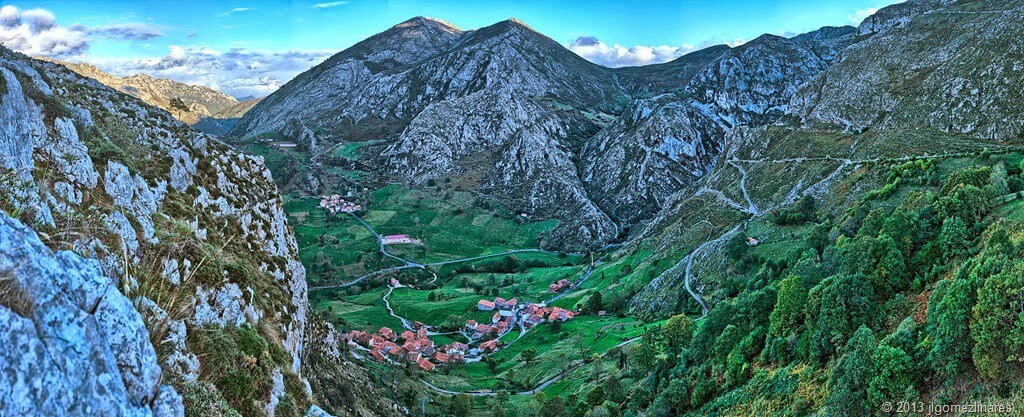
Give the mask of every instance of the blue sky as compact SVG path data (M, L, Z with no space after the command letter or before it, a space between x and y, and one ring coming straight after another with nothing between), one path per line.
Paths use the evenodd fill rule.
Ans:
M89 62L116 73L149 72L183 81L210 85L236 95L269 93L284 81L330 55L412 16L423 15L444 19L464 29L482 27L512 16L597 63L610 66L635 65L665 61L693 49L716 43L740 43L765 33L794 35L828 25L849 25L895 0L787 0L769 1L739 0L629 1L502 1L320 0L227 2L223 1L63 1L3 2L14 7L0 12L0 41L23 52ZM183 64L196 57L225 61L208 68L168 70L176 61ZM245 84L225 85L227 76L251 75Z

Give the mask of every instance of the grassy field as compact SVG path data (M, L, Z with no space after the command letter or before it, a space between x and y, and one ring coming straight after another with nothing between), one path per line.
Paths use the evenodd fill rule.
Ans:
M602 353L624 341L643 334L645 324L633 318L581 316L562 324L562 331L556 334L551 331L550 325L543 324L529 331L520 339L491 356L498 364L494 374L489 370L487 364L480 362L470 363L454 370L450 375L430 374L428 380L435 385L452 390L487 389L495 390L500 389L516 390L531 388L546 379L557 374L574 360ZM535 359L529 363L524 361L520 353L527 349L534 349L538 353ZM502 339L512 341L515 335L509 335ZM654 326L660 323L650 323L645 326Z
M420 245L393 245L388 248L394 254L419 262L435 262L484 255L518 249L536 249L542 235L557 225L557 221L523 222L505 210L498 208L487 210L477 207L475 197L470 193L446 191L447 195L436 196L426 191L414 190L398 185L388 185L372 193L362 218L382 235L395 234L406 234L423 241ZM307 266L310 283L346 282L368 272L395 265L394 261L383 258L377 251L377 244L372 234L355 220L347 216L331 216L318 207L319 201L316 197L306 197L293 194L285 197L285 208L298 240L301 260ZM529 254L519 254L519 258L529 257Z

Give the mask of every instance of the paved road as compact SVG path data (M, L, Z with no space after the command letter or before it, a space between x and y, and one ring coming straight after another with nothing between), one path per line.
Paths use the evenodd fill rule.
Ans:
M759 210L755 203L751 199L746 188L745 183L747 179L747 173L745 169L740 165L730 160L729 159L728 163L740 171L741 175L740 187L743 195L748 204L748 211L755 216L759 215Z
M378 242L379 250L383 255L402 262L403 266L391 267L365 274L351 281L343 283L308 287L309 291L347 287L357 284L370 277L389 272L412 268L418 268L423 269L428 266L434 267L473 261L490 258L522 253L534 253L555 254L560 252L541 250L543 249L523 249L511 250L503 252L472 257L437 262L423 263L414 262L394 255L387 251L381 237L375 229L359 217L353 213L348 213L354 218L376 237Z
M379 247L379 251L384 255L404 263L406 266L417 267L423 267L423 264L416 263L394 255L387 251L382 238L376 230L354 213L347 213L352 217L362 224L365 228L373 234L377 240Z

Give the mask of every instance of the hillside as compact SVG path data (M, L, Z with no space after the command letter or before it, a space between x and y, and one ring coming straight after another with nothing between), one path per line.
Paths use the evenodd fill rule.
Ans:
M109 74L92 65L85 63L75 63L52 60L85 77L93 78L107 86L140 99L144 102L168 112L177 119L189 125L194 125L203 120L221 121L217 119L231 119L240 117L260 100L253 99L242 102L228 95L207 87L182 83L167 79L155 78L145 74L138 74L126 77L121 77Z
M358 368L349 369L341 359L317 362L323 370L306 366L303 359L329 352L330 335L314 337L308 329L320 327L308 311L305 274L275 186L261 159L241 154L211 137L193 130L165 112L51 62L37 61L0 47L0 148L5 149L0 176L0 272L0 324L7 346L0 361L0 415L73 415L98 412L105 415L289 415L304 414L314 400L306 382L328 377L345 383L360 378ZM348 397L350 410L389 409L363 389Z
M765 36L738 48L717 47L682 57L676 62L652 68L611 70L586 61L525 24L513 19L468 32L432 18L414 18L361 42L297 77L253 108L230 133L240 143L253 143L253 137L295 139L284 132L287 123L299 123L314 131L323 148L369 141L377 156L366 163L379 182L394 178L418 187L437 183L486 195L492 202L522 213L530 219L556 219L561 222L543 241L543 247L574 250L598 248L622 236L629 228L653 216L670 195L705 174L722 146L723 132L737 124L765 124L779 117L797 86L825 68L852 37L853 28L831 28L794 38ZM317 193L323 188L352 187L345 179L332 179L327 172L339 163L310 152L307 171L278 176L287 190Z
M860 26L859 35L834 64L798 89L779 125L731 129L714 170L673 200L630 245L627 253L649 250L684 254L666 256L674 263L631 297L632 313L661 318L681 310L698 322L677 315L661 330L648 333L631 354L642 371L621 369L622 387L643 383L628 398L645 398L647 412L664 409L680 415L888 415L878 407L887 400L942 405L978 402L1020 406L1019 365L1011 352L1017 350L1015 339L1001 337L1021 327L1004 308L1015 299L1005 288L1014 286L1020 240L1021 138L1012 92L1022 90L1018 69L1005 65L1004 53L1020 48L1021 4L982 2L908 2L883 9ZM666 356L665 361L642 361L649 354ZM578 391L581 397L596 386L584 384Z
M281 123L265 132L246 131L237 142L249 146L312 136L321 151L267 150L282 170L298 161L285 210L297 225L302 260L310 267L311 307L350 335L379 334L385 329L425 330L438 345L466 342L471 351L496 340L497 351L468 354L466 363L407 366L396 384L407 407L423 395L432 399L427 412L440 415L886 415L883 403L1022 405L1018 295L1020 263L1024 147L1016 98L1023 85L1013 54L1020 49L1022 6L1016 3L912 1L884 8L857 28L828 28L788 38L766 35L738 47L712 47L661 65L610 70L575 67L518 21L464 33L444 24L429 52L410 55L370 76L382 83L417 76L428 64L432 77L452 76L401 100L404 89L387 89L398 113L368 104L380 97L355 91L332 113L307 112L294 121L255 107L246 125ZM561 226L537 220L568 218L593 224L612 221L618 243L582 251L543 252ZM492 59L472 68L513 68L507 79L530 76L523 90L481 77L473 91L444 89L470 80L457 64L480 43L530 64L523 68ZM513 299L576 312L572 318L507 329L487 304ZM273 100L282 104L312 90L337 63L359 67L371 44L303 77ZM337 192L361 204L359 211L334 216L305 193L319 179L318 194ZM374 369L402 368L403 358L371 359L375 346L354 340L348 347ZM558 83L562 76L606 80L600 91L581 92ZM372 108L388 123L331 122ZM597 239L602 227L569 229L568 235ZM416 242L386 245L381 236L405 233ZM588 201L598 210L595 217L576 203ZM556 64L571 73L536 71ZM549 201L563 213L538 209Z

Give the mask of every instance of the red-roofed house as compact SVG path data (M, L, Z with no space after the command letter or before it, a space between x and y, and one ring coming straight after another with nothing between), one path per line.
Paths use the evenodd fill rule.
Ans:
M387 327L381 327L378 333L386 339L393 341L397 339L397 335L395 334L393 330Z
M485 311L490 311L494 309L496 305L492 302L488 300L480 300L477 305L478 310Z
M428 360L424 358L422 358L416 363L423 369L428 372L433 370L435 366L433 363Z
M449 355L439 351L434 354L433 359L439 363L446 363L450 360L450 356Z
M496 340L491 340L483 343L479 345L479 349L483 351L490 352L496 351L498 349L498 345L499 341L495 339Z
M570 287L571 283L566 279L562 279L558 281L549 285L549 292L556 293L562 291Z

